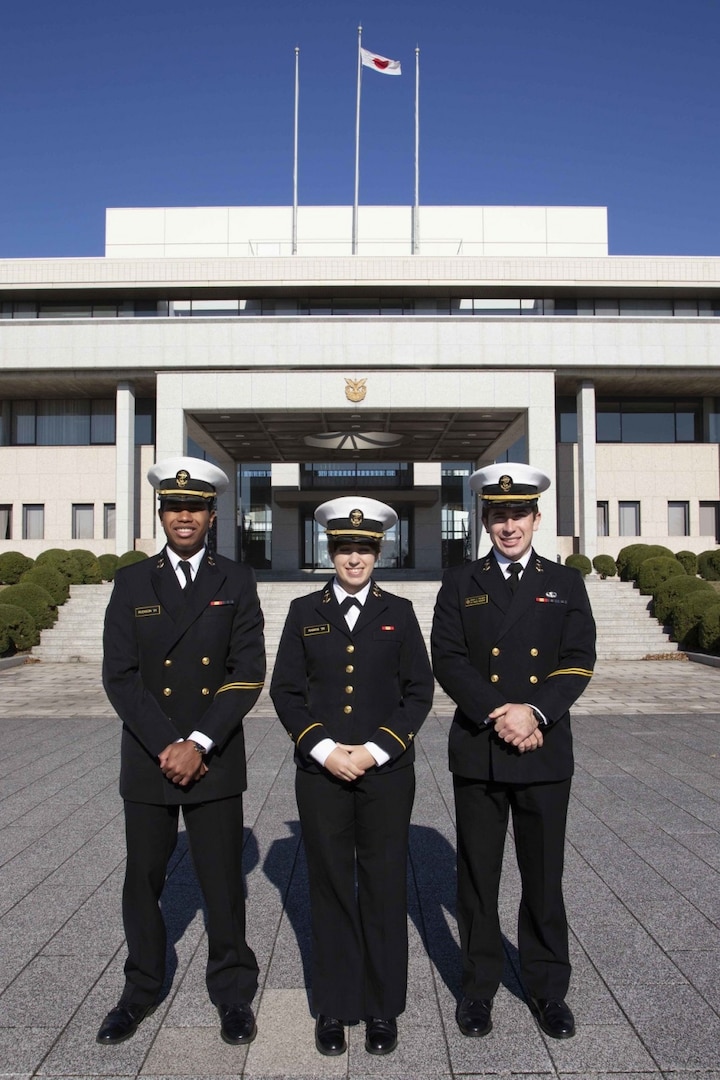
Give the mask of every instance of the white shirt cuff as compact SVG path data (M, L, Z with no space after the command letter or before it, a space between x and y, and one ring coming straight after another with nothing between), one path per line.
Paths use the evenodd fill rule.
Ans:
M329 738L324 738L310 751L310 755L319 765L324 766L327 758L333 751L337 745L335 741Z
M213 749L215 745L212 739L201 732L197 731L193 731L186 741L191 741L196 743L203 747L206 753Z
M390 760L390 756L376 744L372 742L365 742L364 746L375 760L378 767L383 765Z

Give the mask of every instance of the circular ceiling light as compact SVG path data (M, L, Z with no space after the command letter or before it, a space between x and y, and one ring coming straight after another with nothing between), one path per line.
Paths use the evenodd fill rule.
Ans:
M368 432L351 431L347 432L325 432L314 435L304 436L305 445L327 449L352 451L365 450L377 450L397 445L402 441L403 436L388 432Z

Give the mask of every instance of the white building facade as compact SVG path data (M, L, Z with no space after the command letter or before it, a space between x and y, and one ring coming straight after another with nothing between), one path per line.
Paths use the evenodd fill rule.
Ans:
M152 493L144 478L152 460L181 453L205 453L237 480L219 507L219 549L269 572L287 573L327 566L327 556L311 516L315 505L338 494L367 493L394 504L401 521L383 556L390 569L429 573L473 555L481 538L466 479L479 464L509 458L531 461L555 479L544 499L539 550L564 559L572 551L613 554L635 540L698 552L717 546L720 521L720 258L610 257L604 208L548 207L420 207L415 226L410 207L360 207L357 254L351 254L352 207L229 207L108 210L104 259L0 260L0 548L35 556L48 547L80 547L99 552L159 547Z

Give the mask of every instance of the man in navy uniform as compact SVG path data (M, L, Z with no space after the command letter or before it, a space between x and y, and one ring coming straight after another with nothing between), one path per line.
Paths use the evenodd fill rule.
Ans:
M505 836L510 810L522 883L518 936L521 973L532 1010L542 1029L554 1039L574 1036L574 1018L565 1001L570 975L567 926L562 890L565 830L573 764L569 708L588 685L595 659L595 627L581 574L536 555L531 544L540 522L537 498L551 483L544 473L520 463L491 464L471 475L470 486L482 499L482 519L493 547L484 558L446 572L437 600L431 638L435 677L457 706L449 738L449 759L454 781L458 842L458 920L462 953L462 998L456 1013L461 1032L468 1036L484 1036L491 1028L491 1005L503 971L503 949L497 906Z
M147 477L159 495L159 516L167 541L159 555L118 571L105 619L103 680L106 693L122 721L120 789L125 809L127 861L122 907L128 948L124 989L118 1005L107 1014L96 1037L100 1044L114 1044L129 1038L158 1002L165 973L166 931L159 905L169 859L176 844L179 812L181 805L192 858L207 907L208 958L206 980L210 997L220 1013L222 1039L231 1044L248 1043L255 1037L256 1027L251 1004L257 988L258 964L245 939L245 906L242 873L243 823L242 792L247 788L243 719L258 699L265 673L263 622L252 569L215 554L208 542L215 517L216 495L226 489L229 479L214 464L181 456L152 466Z
M433 678L424 641L410 601L383 590L372 578L384 534L398 521L394 509L374 499L348 496L326 502L315 510L315 518L325 528L336 577L322 590L292 601L272 674L271 695L279 717L295 744L296 792L308 868L313 944L312 995L316 1017L315 1044L321 1054L334 1057L346 1051L344 1024L366 1019L366 1052L376 1055L390 1054L397 1046L397 1016L405 1010L408 957L406 886L409 823L414 797L414 739L432 704Z

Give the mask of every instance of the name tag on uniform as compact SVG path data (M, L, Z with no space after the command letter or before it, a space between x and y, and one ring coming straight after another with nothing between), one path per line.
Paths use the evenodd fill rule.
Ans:
M161 609L160 605L150 605L147 606L135 608L135 617L139 618L151 616L159 616L161 613Z
M469 607L487 604L489 600L488 594L483 594L465 598L464 603L465 607Z
M325 634L329 633L331 628L329 623L303 627L303 636L306 637L315 636L319 634Z

